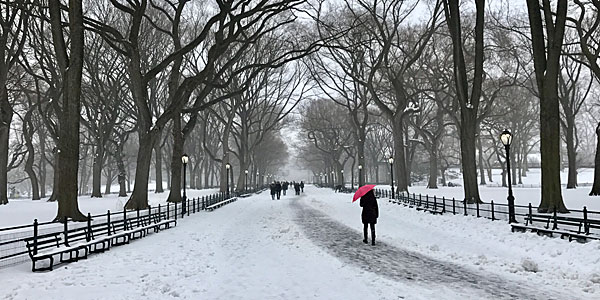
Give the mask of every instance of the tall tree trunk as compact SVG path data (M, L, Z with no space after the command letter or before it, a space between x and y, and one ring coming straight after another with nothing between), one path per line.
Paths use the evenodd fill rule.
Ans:
M79 211L77 193L77 171L79 166L80 122L80 104L84 43L83 9L82 0L70 0L68 9L70 50L68 59L62 27L60 0L49 0L51 26L54 46L64 78L61 116L59 120L59 174L60 178L59 185L60 195L58 199L58 210L55 220L62 221L67 218L77 221L84 221L88 219Z
M9 132L13 114L13 110L9 100L6 86L3 82L0 86L0 205L8 204L8 160L9 138ZM1 50L3 54L5 50Z
M53 184L52 193L48 200L50 202L56 201L58 200L59 190L59 171L58 165L59 167L58 153L54 153L53 178ZM59 151L55 147L56 151L52 151L54 152Z
M127 177L127 172L124 164L122 155L123 147L122 142L117 145L116 153L115 157L118 171L118 175L119 191L118 197L126 197L127 195L127 189L126 185Z
M566 144L568 163L568 176L567 189L573 189L577 187L577 164L576 157L577 155L575 145L575 125L573 119L568 119L565 133L566 137Z
M483 154L484 156L481 140L482 139L478 136L477 140L478 154L479 165L480 181L480 185L486 185L485 172Z
M101 141L98 139L96 146L96 150L94 155L92 171L92 192L91 197L102 197L101 188L102 170L102 166L104 158L104 148Z
M438 188L437 184L438 174L438 159L437 148L438 147L434 146L430 149L429 154L429 176L427 188L430 189L436 189Z
M25 121L23 125L23 133L26 146L27 150L27 156L24 167L25 171L29 177L32 189L31 195L33 200L40 200L39 188L38 179L36 174L34 170L35 150L32 139L33 139L33 131L31 121L30 122L31 114L29 110L26 116Z
M39 180L40 194L41 198L46 198L46 179L47 175L46 160L46 147L45 130L41 125L38 132L39 144L40 153L39 164Z
M589 195L592 196L600 196L600 122L599 122L596 128L597 141L595 157L594 178L594 182L591 190Z
M158 143L157 143L154 148L155 158L155 193L164 193L163 184L162 171L163 167L162 158L162 149Z
M408 192L408 185L406 159L405 155L404 138L404 132L402 116L398 114L394 119L392 123L393 132L394 156L395 175L397 175L397 188L398 192Z
M173 136L173 143L171 161L170 166L171 164L170 174L171 172L170 181L170 189L169 196L167 201L173 203L182 201L181 188L182 190L182 176L188 176L182 173L182 163L181 158L183 154L184 142L184 137L182 131L181 116L178 112L172 120L173 124L172 132Z
M540 94L540 138L541 160L541 202L538 209L539 212L547 212L551 211L568 212L564 204L562 197L560 179L560 122L558 88L558 76L560 76L560 59L565 28L567 9L568 5L566 0L558 0L556 13L551 12L550 2L544 6L544 23L541 14L541 8L538 0L528 0L527 2L532 41L535 73L538 90ZM547 35L543 34L546 27Z
M125 205L126 209L134 210L139 209L146 209L148 206L148 182L153 148L159 136L159 130L152 130L146 133L145 129L138 130L139 140L139 145L136 163L136 170L135 175L134 188L130 198Z
M479 194L477 179L476 148L475 145L476 136L475 129L477 128L474 116L470 113L462 112L461 115L462 120L460 128L461 159L463 171L463 179L465 199L468 203L472 203L481 202Z
M108 194L112 193L111 192L112 179L112 168L108 168L107 173L106 179L105 192L103 193Z

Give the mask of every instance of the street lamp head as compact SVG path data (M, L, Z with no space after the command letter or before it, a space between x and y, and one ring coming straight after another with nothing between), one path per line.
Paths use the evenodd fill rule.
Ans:
M246 174L250 173L249 172L246 168L245 173Z
M394 157L390 157L388 160L389 163L392 164L393 164L394 159L392 158Z
M187 164L189 159L187 154L183 154L181 158L183 164Z
M228 163L226 163L226 169L230 169L231 167L232 166Z
M339 171L343 174L344 172L344 170Z
M506 129L501 133L500 137L501 141L504 146L510 146L512 142L512 136L511 132L507 129Z
M358 165L358 169L360 170L364 167L362 165Z

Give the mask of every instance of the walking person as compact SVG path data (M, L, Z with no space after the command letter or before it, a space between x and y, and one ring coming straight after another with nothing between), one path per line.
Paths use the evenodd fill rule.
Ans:
M300 195L300 184L298 183L294 183L295 194L298 195Z
M300 184L301 191L303 194L304 190L304 183L302 180Z
M371 245L375 246L375 225L377 222L378 214L379 214L377 201L373 190L370 190L364 195L360 198L360 206L363 207L361 217L364 228L363 227L364 237L363 242L368 245L368 226L370 226L371 232Z
M269 185L270 189L270 193L273 201L274 199L275 201L275 196L277 192L276 191L276 186L275 182L274 182Z
M281 195L282 187L281 183L278 180L276 183L276 190L277 200L280 200Z
M283 195L285 196L288 189L289 183L290 182L285 181L284 183L283 181L282 187Z

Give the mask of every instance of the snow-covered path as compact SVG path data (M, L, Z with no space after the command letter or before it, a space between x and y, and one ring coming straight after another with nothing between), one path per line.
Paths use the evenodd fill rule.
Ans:
M364 245L359 241L361 237L359 232L332 219L318 210L302 205L298 202L294 202L293 206L297 212L296 221L301 224L308 237L317 244L321 246L334 256L343 261L392 280L410 285L417 283L421 285L426 285L437 290L450 289L455 293L464 297L499 299L568 299L569 297L557 291L537 290L522 283L510 282L495 275L472 271L454 264L437 260L379 241L375 247Z
M0 271L0 299L304 299L593 299L597 297L594 273L566 274L565 277L579 276L589 291L584 293L572 282L552 277L555 273L571 271L566 267L548 271L541 267L541 278L522 271L508 274L496 265L511 265L490 254L488 267L475 267L467 257L477 250L470 244L462 245L466 256L452 254L453 244L446 242L438 252L415 251L415 245L402 241L404 237L422 245L423 241L412 236L424 227L435 240L458 239L459 235L448 237L442 228L434 228L436 222L452 222L462 226L479 222L477 226L487 230L485 221L449 216L434 216L380 202L382 213L381 224L378 228L378 245L374 247L362 243L359 207L350 203L347 194L333 194L330 190L307 187L306 193L298 197L289 195L275 202L265 193L242 199L211 212L202 212L179 220L176 227L90 257L86 260L63 265L48 273L31 273L29 263ZM557 240L556 245L566 245L584 253L589 250L597 251L597 244L579 245ZM546 241L535 236L508 233L499 237L536 239L535 243ZM395 225L413 226L412 230L399 232ZM429 225L425 224L414 216L428 219ZM470 236L474 244L478 243L478 236ZM565 286L548 287L560 281ZM518 261L519 251L510 256ZM488 226L501 226L496 222ZM511 243L508 239L498 243ZM587 259L596 259L592 254Z

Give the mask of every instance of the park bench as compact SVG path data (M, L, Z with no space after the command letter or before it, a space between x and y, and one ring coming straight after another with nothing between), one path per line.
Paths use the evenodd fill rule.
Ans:
M87 258L88 252L87 246L83 245L79 245L69 246L68 244L64 244L61 237L62 232L56 232L25 238L25 240L29 255L32 261L32 271L37 271L52 270L54 265L54 256L60 254L60 262L75 261L82 258ZM37 262L43 260L49 260L49 265L46 267L36 268L36 262ZM65 258L65 254L69 254L68 258ZM83 256L80 256L81 251L83 251Z
M218 202L206 207L205 210L211 211L224 205L228 204L237 200L237 198L235 197L227 199Z
M586 241L589 239L600 239L600 235L590 233L590 228L596 229L600 229L600 220L590 219L586 217L582 218L567 216L558 216L555 211L554 215L536 214L532 213L530 208L530 212L525 216L525 224L511 224L511 231L515 232L516 231L524 232L528 230L532 232L535 232L540 235L554 236L556 234L560 236L560 238L568 238L570 242L574 239L578 241ZM533 223L541 223L541 225L534 225Z

